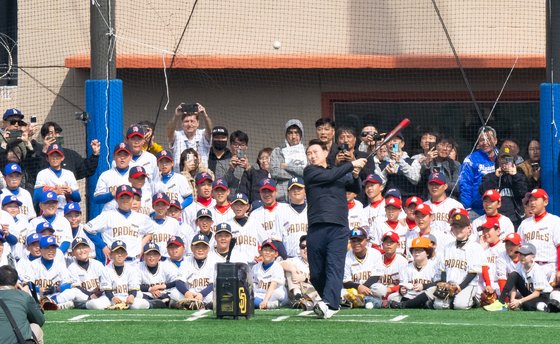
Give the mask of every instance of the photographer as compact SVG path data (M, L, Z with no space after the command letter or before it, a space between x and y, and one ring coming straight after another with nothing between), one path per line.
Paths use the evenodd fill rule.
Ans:
M525 161L518 165L518 168L523 171L528 181L528 189L531 190L541 187L541 182L540 177L541 173L540 160L540 142L536 139L530 139L527 149L527 158Z
M45 319L38 305L32 297L19 289L17 272L12 266L2 266L0 269L0 302L4 303L6 307L0 307L0 343L7 344L38 343L43 344L43 332L41 328L45 321ZM17 330L12 326L6 311L8 309L15 326Z
M399 133L391 139L387 145L387 149L389 153L389 159L382 162L380 167L383 172L383 176L387 178L387 182L385 188L387 190L394 188L400 190L403 199L420 194L421 186L418 185L421 176L420 173L421 167L419 162L411 159L403 149L405 145L404 137Z
M526 176L514 165L515 157L509 147L502 147L496 161L496 169L494 173L489 173L482 178L482 182L479 189L481 195L488 190L493 189L498 190L501 196L501 202L500 213L508 217L513 222L515 229L519 226L524 215L524 210L522 204L522 199L528 191L527 180Z
M377 145L382 141L384 134L379 133L375 126L369 124L364 126L360 134L360 144L358 150L362 152L369 153L373 152Z

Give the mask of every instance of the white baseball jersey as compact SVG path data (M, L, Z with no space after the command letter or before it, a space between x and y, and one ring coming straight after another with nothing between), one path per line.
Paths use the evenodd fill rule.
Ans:
M124 301L128 296L129 291L139 291L140 287L140 273L135 264L129 264L125 263L122 273L118 275L112 262L106 266L100 280L101 288L104 291L113 291L114 296Z
M233 249L233 252L239 252L244 257L242 261L249 264L255 262L255 260L260 254L258 249L260 244L257 239L257 225L254 221L251 215L243 227L234 217L229 223L232 230L232 234L237 240L236 244Z
M367 219L368 224L369 228L372 228L375 221L375 220L379 219L381 221L386 221L385 205L385 201L383 198L381 201L377 203L378 202L371 203L364 207L365 216Z
M130 167L140 166L144 168L146 172L147 176L146 184L147 183L156 185L160 178L160 174L159 169L157 165L157 160L155 156L151 153L146 151L142 151L137 157L133 155L130 163ZM113 165L114 167L114 160Z
M470 240L462 247L457 249L456 242L449 243L445 248L443 257L441 270L446 272L446 282L460 284L463 282L468 273L475 273L478 275L468 285L478 287L480 275L482 271L482 266L485 262L485 254L483 248L475 241Z
M138 263L138 269L140 273L140 284L146 284L152 286L159 284L163 284L170 283L174 282L180 279L180 275L178 269L173 267L174 264L166 264L163 262L159 262L155 273L151 273L148 268L145 262Z
M348 221L350 229L359 228L365 228L365 229L369 228L368 217L362 203L358 200L354 200L353 203L348 203Z
M33 281L37 286L42 287L59 286L68 283L72 283L72 279L69 274L68 270L63 260L54 259L51 268L47 269L40 257L31 262L29 273L31 274L27 276L23 276L23 281Z
M26 216L19 213L14 220L15 223L14 226L9 228L9 232L18 238L18 241L15 245L11 246L12 252L15 258L18 260L22 257L28 254L26 247L26 240L28 235L35 232L35 230L29 231L30 226L29 222Z
M536 255L534 260L537 262L545 262L557 264L557 246L560 245L560 218L554 214L547 213L544 217L537 222L534 216L523 220L518 229L518 233L521 237L523 243L532 243L536 248Z
M166 218L160 220L152 219L153 221L152 241L159 246L161 255L165 257L169 256L168 255L167 248L167 243L170 238L174 236L181 237L185 242L186 238L182 234L181 228L178 221L175 219L167 216Z
M65 186L69 186L72 191L78 191L79 187L76 179L74 175L70 170L62 169L61 168L59 177L51 168L47 168L40 171L37 175L35 184L34 189L46 187ZM58 203L58 209L62 212L67 202L65 194L59 195L61 194L57 195Z
M37 215L35 210L33 206L33 202L31 194L26 190L20 187L14 190L10 190L7 188L3 188L1 191L2 197L13 195L17 197L22 204L20 207L20 214L26 216L29 221L37 216Z
M211 255L208 255L208 258L206 258L201 266L199 267L193 255L186 258L187 270L187 274L186 278L187 286L189 291L198 293L205 289L209 284L213 284L215 279L216 263L213 259Z
M88 232L94 234L101 233L104 241L107 246L111 246L114 241L121 240L126 244L129 257L134 258L141 254L141 241L144 236L153 232L153 222L148 216L132 211L126 216L118 210L111 210L106 212L104 211L95 218L88 222L83 228Z
M212 199L209 205L205 206L195 200L190 205L183 209L182 215L183 223L187 224L192 228L196 228L196 220L197 212L202 209L208 209L212 212L212 216L214 216L213 209L216 204L216 200Z
M94 259L89 259L89 263L87 269L82 268L78 263L74 262L69 265L68 270L72 279L72 287L81 287L87 291L92 292L96 289L100 289L100 280L105 268L102 263Z
M437 243L436 250L436 255L443 256L443 252L448 243L455 241L455 238L450 234L445 233L440 231L430 231L430 233L421 235L419 230L412 230L407 232L405 239L406 243L406 253L407 257L411 260L412 256L410 252L410 247L414 239L420 236L427 237L429 238L430 235L433 235L436 239Z
M54 234L52 235L56 238L58 246L63 242L67 242L71 243L73 239L72 234L71 226L68 220L63 216L57 212L52 221L48 221L44 216L40 216L35 218L30 221L30 234L36 232L36 228L38 224L45 222L50 222L54 230ZM68 252L64 252L65 254Z
M500 235L499 233L500 240L504 240L507 235L515 232L513 224L509 218L498 213L498 221L500 228ZM487 221L487 215L482 215L472 221L472 227L473 233L476 233L478 237L482 235L482 231L476 230Z
M491 283L491 287L495 289L495 290L499 290L498 278L497 269L497 261L501 254L505 253L505 244L501 241L491 246L490 245L484 250L486 255L486 259L483 265L488 266L488 271ZM480 278L480 287L483 288L485 287L485 283L483 279L484 278Z
M400 254L395 254L394 259L390 261L386 261L385 256L382 256L382 274L379 283L389 286L390 285L398 285L400 276L399 275L400 271L403 271L408 266L408 261L405 257Z
M94 198L102 194L110 193L116 190L117 187L121 185L130 185L128 178L129 171L130 165L127 170L122 173L120 172L114 167L104 172L99 176L94 193ZM115 209L117 208L117 201L113 198L112 200L106 203L103 208L103 212Z
M222 212L218 210L217 206L214 206L211 210L214 222L213 227L214 232L216 227L216 226L222 223L229 223L235 216L235 214L229 205L227 208L222 214Z
M393 231L399 234L399 245L397 249L397 253L404 254L406 244L405 241L406 234L409 232L408 226L398 221L395 228L391 227L386 220L382 221L380 220L376 220L370 234L371 238L370 242L381 247L382 243L382 238L384 234L390 231Z
M353 252L354 251L349 250L346 255L343 282L353 282L361 284L365 283L371 276L383 276L383 266L382 257L379 251L371 248L367 248L366 256L362 259L358 259Z
M179 261L173 261L169 259L159 263L161 264L165 264L169 265L169 269L175 269L178 276L177 279L182 281L186 283L187 276L189 275L189 266L187 262L186 258L183 258Z
M301 214L290 205L286 207L282 207L278 213L278 222L281 228L282 234L282 240L289 257L297 257L299 253L299 241L302 236L307 234L308 228L307 207L306 205Z
M179 173L171 172L171 176L167 179L162 177L155 187L154 191L158 192L162 192L166 194L171 201L176 200L181 204L183 203L184 199L193 193L192 187L190 183L187 178Z
M426 265L419 269L415 266L414 262L409 263L399 274L400 282L399 284L408 288L406 296L407 298L411 299L417 296L424 291L417 292L410 288L410 284L428 284L439 281L441 277L441 271L437 261L429 259Z
M0 266L15 264L15 259L12 254L10 245L6 242L0 244L1 245L3 249L2 254L0 254ZM13 262L9 261L13 259Z
M431 228L432 228L434 232L441 231L447 234L451 234L451 227L448 221L448 216L450 211L455 208L464 208L462 204L456 200L452 198L448 197L442 202L433 203L429 200L423 203L430 206L434 215L434 219L431 224Z
M210 250L209 255L212 255L211 259L217 263L222 263L226 262L227 257L227 253L226 255L221 254L216 251L216 247L214 247ZM231 256L230 258L230 262L235 263L246 263L245 258L239 251L232 250Z
M520 260L513 261L509 256L505 250L498 256L496 263L496 275L498 280L507 280L508 275L512 272L517 271L521 266Z
M272 210L267 209L263 206L255 210L251 213L251 217L258 223L257 228L257 234L258 242L261 243L266 240L269 239L281 241L282 239L282 231L280 223L279 224L278 214L285 211L288 206L287 204L278 202L276 206Z
M146 181L141 190L142 194L140 202L140 209L137 211L140 213L149 216L152 212L153 214L152 199L153 193L151 184Z
M275 261L266 271L263 267L263 262L259 262L252 268L254 289L255 297L264 297L272 282L277 282L275 293L278 299L283 300L287 298L287 293L286 282L283 268L279 262Z
M540 265L534 263L532 267L527 271L523 268L522 264L518 269L517 272L522 276L525 281L527 288L532 292L538 290L544 293L548 293L552 292L553 288L549 283L545 272Z

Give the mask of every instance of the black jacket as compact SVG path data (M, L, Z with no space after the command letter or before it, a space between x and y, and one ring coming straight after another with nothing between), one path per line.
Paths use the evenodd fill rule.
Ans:
M236 191L246 194L249 198L250 203L255 201L260 200L259 186L259 182L263 179L271 177L268 171L256 168L252 168L248 171L245 171L242 175L238 190ZM234 194L230 196L235 196Z
M518 169L516 175L504 174L498 178L495 173L490 173L484 176L483 177L479 190L481 196L486 190L493 189L499 190L501 197L501 206L499 210L500 213L508 217L516 227L520 224L524 214L524 210L522 204L522 199L528 191L528 186L527 179L523 172Z
M62 148L64 155L64 160L62 163L62 168L69 170L74 173L76 180L78 180L89 177L95 174L98 165L99 157L98 155L92 155L84 159L78 152L68 148ZM46 159L47 155L41 151L43 148L41 144L37 144L34 148L40 158L40 169L44 169L50 167Z
M361 191L361 182L359 178L353 178L351 174L353 167L350 161L336 167L329 166L326 168L309 164L304 170L304 175L306 195L308 204L308 226L320 223L329 223L344 226L348 226L348 208L346 198L346 191L351 191L359 194Z

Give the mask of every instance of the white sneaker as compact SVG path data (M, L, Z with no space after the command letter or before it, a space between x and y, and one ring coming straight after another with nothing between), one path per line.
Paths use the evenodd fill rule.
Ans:
M331 310L331 309L327 307L327 309L324 315L324 319L329 319L335 315L340 310Z
M72 301L68 301L60 304L58 304L58 309L60 310L69 309L73 309L74 307L74 302Z
M319 300L313 309L314 312L317 316L317 318L321 319L325 318L326 313L329 311L328 307L324 301L320 301Z

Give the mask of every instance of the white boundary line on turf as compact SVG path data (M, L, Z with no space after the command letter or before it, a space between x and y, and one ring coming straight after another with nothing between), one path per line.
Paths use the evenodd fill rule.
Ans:
M338 319L332 318L327 321L336 322L343 322L366 323L383 323L387 324L422 325L431 325L454 326L480 326L491 327L510 328L514 327L537 328L558 328L558 325L532 324L523 324L517 323L513 324L491 323L469 323L459 322L455 323L443 322L433 322L413 321L399 322L383 320L379 320L371 319L373 320L347 319Z
M393 322L397 322L402 320L408 317L408 315L401 315L399 316L398 316L389 320L389 321Z
M211 312L211 310L199 310L191 315L190 317L185 320L188 321L193 321L197 320L201 318L207 317L207 313Z
M72 321L78 321L82 319L86 318L90 316L89 314L81 314L83 315L76 316L69 319L67 320Z
M271 320L273 322L278 322L283 321L291 317L289 316L280 316Z
M311 311L303 311L300 313L296 315L302 317L307 316L311 314L314 314L314 311L310 310Z

